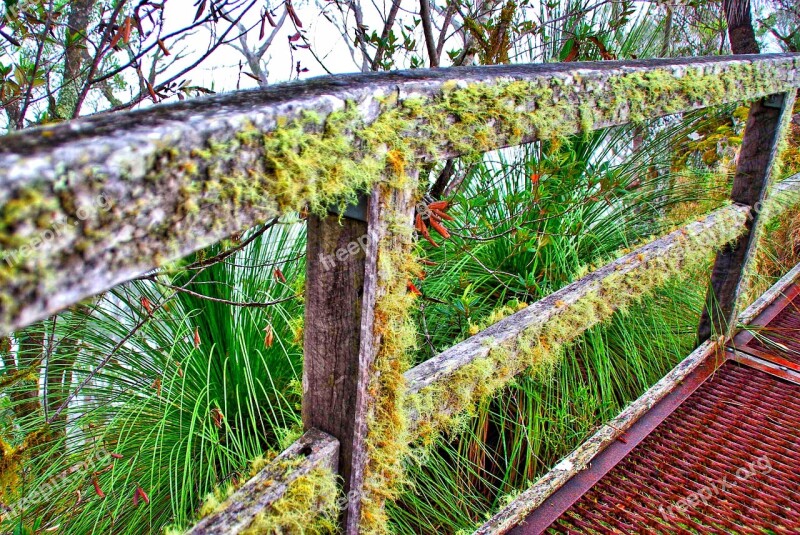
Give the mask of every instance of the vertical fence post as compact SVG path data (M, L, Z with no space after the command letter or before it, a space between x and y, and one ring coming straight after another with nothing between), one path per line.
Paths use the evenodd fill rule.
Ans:
M379 185L370 195L364 211L346 212L340 222L339 216L309 217L308 228L306 299L304 337L303 420L305 428L317 427L340 440L339 471L348 501L343 514L343 533L354 535L358 533L363 493L364 470L368 460L365 441L367 432L367 408L371 400L368 390L374 361L381 344L380 335L373 330L375 303L385 293L378 264L382 245L392 246L390 223L384 216L387 212L402 213L410 226L413 220L412 191L395 190Z
M713 334L727 335L735 326L737 300L742 290L742 281L755 252L759 225L759 209L769 192L774 167L778 154L778 147L790 119L797 91L786 93L773 95L751 104L735 174L731 196L733 202L751 207L751 218L747 221L746 230L736 241L726 247L717 254L712 273L712 277L698 331L698 338L701 343Z

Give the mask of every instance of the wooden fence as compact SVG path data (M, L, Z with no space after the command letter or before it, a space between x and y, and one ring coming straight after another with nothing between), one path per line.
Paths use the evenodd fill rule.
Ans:
M733 324L742 277L753 254L759 211L773 180L776 152L800 85L800 54L442 69L340 76L206 98L122 114L93 117L7 136L0 141L0 241L6 260L0 263L0 334L5 334L268 219L309 206L307 272L303 386L303 420L308 433L195 528L192 533L227 533L239 531L285 496L296 480L318 468L331 468L340 478L343 488L341 520L345 534L381 531L383 505L402 476L402 457L410 442L447 426L452 418L546 355L541 348L565 343L678 272L688 262L718 248L706 310L699 331L701 339L728 333ZM751 102L730 205L625 256L413 368L407 365L408 333L404 310L412 302L405 285L417 268L410 251L418 170L424 163L740 101ZM101 195L114 200L111 210L78 213ZM366 236L365 252L336 256L336 252ZM62 219L77 221L56 233L47 230ZM796 181L781 185L782 193L797 191ZM326 207L345 215L324 215Z

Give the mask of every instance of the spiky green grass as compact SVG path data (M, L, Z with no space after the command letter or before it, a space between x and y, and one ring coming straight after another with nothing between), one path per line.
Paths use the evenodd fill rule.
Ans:
M193 280L187 289L212 298L242 302L263 302L285 298L289 300L268 308L242 308L198 298L146 280L125 285L103 296L97 303L77 308L40 327L52 353L43 372L51 380L48 407L39 406L27 415L11 419L0 430L4 441L18 448L50 418L52 437L25 455L25 469L13 495L2 501L26 500L20 512L1 526L6 530L18 525L57 528L62 533L125 533L159 532L167 525L183 527L191 523L207 494L248 477L248 461L268 452L285 448L299 429L299 389L295 386L302 373L301 348L294 343L296 318L302 318L302 299L289 299L303 288L305 238L296 226L277 225L242 251L213 266L185 269L193 262L200 262L236 244L230 241L183 262L179 275L160 274L159 281L173 286ZM60 418L52 419L58 406L86 379L90 379ZM149 503L133 498L138 487L148 495ZM271 327L274 337L271 346L265 343L265 327ZM3 392L14 400L13 388ZM141 323L134 336L125 336ZM274 273L278 267L286 281Z

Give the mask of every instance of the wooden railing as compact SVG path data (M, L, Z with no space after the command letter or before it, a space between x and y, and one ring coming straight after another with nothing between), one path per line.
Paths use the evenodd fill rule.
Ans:
M450 419L544 356L544 348L564 343L658 285L692 259L719 249L700 336L725 335L733 323L742 275L752 254L762 204L773 180L773 162L800 83L800 54L443 69L332 77L207 98L128 113L93 117L7 136L0 140L0 242L5 255L0 265L0 334L12 331L268 219L309 206L316 215L309 216L303 385L303 420L308 433L193 530L196 534L237 532L287 494L294 481L317 468L331 467L343 482L342 521L347 534L381 527L383 502L401 479L403 454L411 441L448 425ZM627 255L409 370L406 282L416 269L410 250L418 167L429 162L739 101L752 101L733 189L732 204ZM365 240L366 246L337 257L337 251ZM102 198L114 201L108 210L90 210ZM781 184L781 194L796 191L796 182ZM323 215L326 207L343 215Z

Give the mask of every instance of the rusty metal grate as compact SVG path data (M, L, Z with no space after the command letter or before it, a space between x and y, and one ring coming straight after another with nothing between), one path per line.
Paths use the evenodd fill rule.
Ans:
M660 425L547 528L546 533L594 534L671 533L697 534L704 533L779 534L800 532L800 470L800 405L800 386L728 360ZM522 525L515 530L519 533L535 533Z

